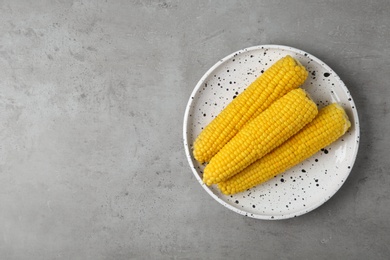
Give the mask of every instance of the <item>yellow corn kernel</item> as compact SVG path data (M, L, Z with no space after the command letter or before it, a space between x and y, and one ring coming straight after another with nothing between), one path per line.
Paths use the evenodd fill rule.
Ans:
M335 103L320 110L315 119L296 134L276 149L231 178L223 182L218 183L218 187L224 194L229 195L244 191L262 183L287 170L305 160L313 155L321 149L329 145L346 133L351 124L345 112L341 106Z
M224 181L231 177L242 170L255 161L259 159L281 144L301 129L317 115L318 111L315 103L309 98L304 90L299 88L291 91L276 101L267 109L238 132L238 134L229 142L210 160L209 164L205 167L203 177L203 182L209 185ZM300 120L298 115L304 115Z
M229 140L235 136L240 129L272 104L276 100L292 90L297 88L304 83L307 77L308 73L305 68L295 59L288 55L279 60L268 69L252 83L240 94L234 99L229 104L214 120L207 125L194 142L194 149L193 153L196 160L202 163L207 162L226 144Z

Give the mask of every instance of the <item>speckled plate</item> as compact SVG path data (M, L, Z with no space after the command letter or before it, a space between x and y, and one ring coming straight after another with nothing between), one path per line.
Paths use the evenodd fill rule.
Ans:
M192 93L185 111L184 124L184 145L189 164L197 180L208 193L217 201L229 209L246 216L261 219L284 219L299 216L315 209L331 198L339 189L343 185L351 170L357 154L359 142L359 124L357 110L349 91L345 85L332 69L320 60L307 52L290 47L277 45L264 45L244 49L236 52L224 58L211 67L199 81ZM209 187L202 182L202 173L205 166L195 160L192 153L192 145L195 139L201 131L234 97L240 93L265 70L278 60L288 54L299 60L309 70L309 76L302 87L307 91L320 108L336 101L344 107L353 125L344 136L330 146L323 149L309 159L269 181L246 191L232 196L226 196L217 189L216 185Z

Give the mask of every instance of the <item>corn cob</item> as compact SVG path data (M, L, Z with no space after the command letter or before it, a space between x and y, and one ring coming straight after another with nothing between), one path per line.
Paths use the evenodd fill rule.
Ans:
M285 171L312 156L321 149L335 141L347 131L351 124L343 108L339 104L334 103L320 110L316 118L299 132L279 147L274 150L242 171L226 181L218 183L218 188L226 195L234 194L246 190L264 182Z
M315 117L318 113L316 105L307 95L303 89L295 89L276 101L267 109L243 128L239 133L214 156L204 170L203 178L203 182L209 185L224 181L231 177L281 144L301 129Z
M303 84L307 77L308 73L305 68L295 59L288 55L279 60L261 75L240 94L234 99L229 104L211 123L207 125L194 142L194 149L193 153L196 160L202 163L207 162L248 122L252 120L273 103L273 102L287 93Z

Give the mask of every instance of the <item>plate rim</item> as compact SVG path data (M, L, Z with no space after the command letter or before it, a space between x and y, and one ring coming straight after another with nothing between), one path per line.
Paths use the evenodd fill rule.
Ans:
M305 56L305 54L325 68L333 72L335 80L339 82L339 85L345 93L351 97L350 104L355 107L352 111L357 139L360 139L360 123L357 108L353 98L349 90L346 85L341 79L337 73L324 62L310 53L297 48L285 45L271 44L267 44L265 45L257 45L238 50L226 56L218 61L204 73L195 86L191 93L185 109L183 124L183 141L186 157L192 172L198 182L209 195L225 207L241 215L257 219L268 220L277 220L288 219L300 216L310 212L324 204L327 201L332 198L343 185L350 174L356 161L357 155L360 145L360 141L355 146L351 161L351 166L348 170L345 175L344 183L337 188L333 189L331 193L323 200L303 210L296 212L273 216L266 214L250 213L235 207L225 202L220 198L205 184L203 182L199 175L193 162L193 159L191 153L190 144L188 144L188 130L189 112L195 96L196 94L203 84L206 78L210 76L214 70L235 56L242 53L262 49L267 49L271 48L291 51Z

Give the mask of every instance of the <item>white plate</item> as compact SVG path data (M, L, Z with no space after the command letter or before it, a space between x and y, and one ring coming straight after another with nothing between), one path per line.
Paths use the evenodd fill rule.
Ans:
M331 198L343 184L348 176L355 161L359 144L359 124L357 110L349 91L345 85L332 69L316 57L303 51L291 47L276 45L264 45L244 49L236 52L224 58L211 67L199 81L192 93L185 111L184 124L184 143L187 159L197 180L208 193L221 204L233 211L246 216L261 219L284 219L299 216L315 209ZM215 185L210 187L206 186L202 181L202 173L205 166L195 160L192 153L192 145L195 139L201 131L234 97L240 93L265 70L278 60L288 54L299 60L310 73L302 88L306 89L319 108L336 101L344 107L351 121L352 125L348 132L336 142L320 151L309 159L269 181L246 191L232 196L227 196L221 193Z

